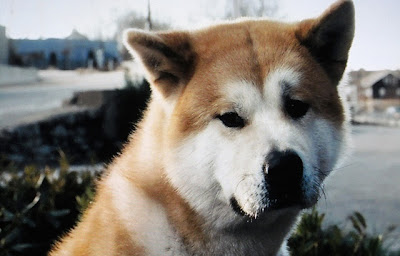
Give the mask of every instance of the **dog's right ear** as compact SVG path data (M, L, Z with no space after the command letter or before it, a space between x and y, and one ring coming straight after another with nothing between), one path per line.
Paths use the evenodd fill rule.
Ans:
M310 52L317 60L327 72L334 84L337 84L341 78L345 69L348 58L348 54L354 37L355 14L354 5L351 0L338 0L318 18L316 19L305 20L300 23L296 35L302 44L308 48Z
M164 32L156 33L135 29L130 29L124 32L124 44L133 56L141 61L145 68L149 82L159 90L164 97L168 97L179 89L178 88L186 84L192 75L194 69L195 55L192 51L189 36L186 32Z

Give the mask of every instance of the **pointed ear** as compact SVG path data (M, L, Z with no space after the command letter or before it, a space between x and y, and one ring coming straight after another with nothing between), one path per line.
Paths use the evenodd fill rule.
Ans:
M345 69L348 58L348 53L351 46L354 34L354 6L352 0L340 0L334 4L317 19L307 20L300 22L296 34L301 43L308 48L311 53L326 71L328 75L335 84L339 83Z
M165 98L177 91L178 88L186 83L192 75L194 68L195 55L192 51L188 34L184 32L177 32L155 33L145 31L136 29L130 29L124 32L124 43L127 48L134 57L140 60L145 68L148 81L160 91Z

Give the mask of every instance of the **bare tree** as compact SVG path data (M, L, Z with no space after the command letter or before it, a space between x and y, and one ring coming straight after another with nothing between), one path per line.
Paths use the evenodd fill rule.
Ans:
M245 16L258 17L271 17L275 16L278 10L278 0L226 0L226 11L227 9L226 16L228 18L236 18Z

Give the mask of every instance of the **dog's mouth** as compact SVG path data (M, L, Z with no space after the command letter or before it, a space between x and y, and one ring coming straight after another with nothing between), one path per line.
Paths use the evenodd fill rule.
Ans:
M241 207L235 197L232 197L230 200L230 206L232 207L233 211L237 213L239 215L244 216L248 216L248 215Z
M299 201L287 200L272 200L269 205L259 209L257 212L253 213L249 213L245 212L234 197L232 197L230 201L230 204L233 211L237 214L243 217L245 217L249 219L259 219L271 212L281 210L292 208L296 208L302 210L302 209L306 209L311 207L315 204L313 203L307 202L304 200Z
M302 209L304 209L312 207L317 201L318 200L306 200L302 193L297 193L299 194L283 194L278 197L272 197L269 201L269 203L267 207L266 206L267 210L278 210L286 208L296 207Z
M261 218L271 212L281 210L292 208L296 208L301 210L309 208L313 206L317 202L319 197L317 195L310 199L306 199L302 190L300 188L296 189L292 189L287 191L276 190L272 190L268 197L265 197L261 203L259 208L254 212L246 212L235 197L230 198L230 205L233 211L239 215L251 219L257 219Z

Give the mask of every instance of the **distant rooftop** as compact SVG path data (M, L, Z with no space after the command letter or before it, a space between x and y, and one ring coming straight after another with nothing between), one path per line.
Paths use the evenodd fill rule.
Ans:
M361 70L359 71L354 71L350 72L350 75L354 83L358 84L365 88L371 87L375 83L389 75L400 78L400 71L398 70L387 70L369 71Z
M68 40L88 40L88 38L84 35L80 33L75 29L73 29L72 33L68 36L65 38Z

